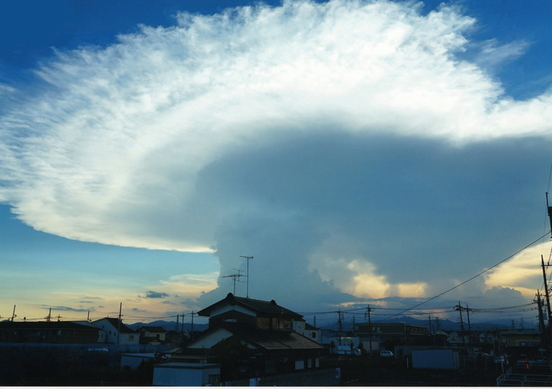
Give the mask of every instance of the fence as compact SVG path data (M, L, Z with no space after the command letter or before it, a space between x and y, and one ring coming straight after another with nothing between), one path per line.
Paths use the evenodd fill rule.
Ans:
M506 373L497 378L497 386L552 386L552 375L536 374L527 374L513 373L511 367Z

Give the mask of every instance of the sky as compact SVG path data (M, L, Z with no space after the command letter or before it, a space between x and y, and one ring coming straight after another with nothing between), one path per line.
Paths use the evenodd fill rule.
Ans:
M235 291L236 295L275 301L322 325L337 321L339 309L360 320L369 305L374 319L384 321L397 313L458 319L457 304L472 309L471 320L506 319L530 325L536 322L535 294L543 289L541 255L547 263L551 247L545 194L550 188L552 157L552 25L552 5L547 1L380 1L352 0L263 2L241 1L22 0L2 3L0 25L0 319L43 320L49 313L65 321L116 317L121 307L125 323L186 317Z

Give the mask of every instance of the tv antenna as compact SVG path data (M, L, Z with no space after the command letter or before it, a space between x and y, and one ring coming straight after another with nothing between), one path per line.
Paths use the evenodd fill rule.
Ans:
M237 273L232 274L225 276L221 277L224 278L232 278L233 280L233 294L236 295L236 282L240 282L239 279L239 278L245 276L241 273L241 270L235 269L233 269L237 271Z
M239 256L246 259L247 261L247 271L246 276L247 280L246 285L247 285L246 292L246 297L249 298L248 294L249 286L249 260L255 258L252 256Z

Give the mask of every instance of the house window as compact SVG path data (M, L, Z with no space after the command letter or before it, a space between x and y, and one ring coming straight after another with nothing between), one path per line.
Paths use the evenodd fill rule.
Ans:
M316 332L312 332L311 337L312 339L316 339L316 334L317 336Z
M128 337L128 341L129 339L130 341L134 340L134 335L129 335Z
M305 364L304 360L297 360L299 361L295 361L295 370L300 370L305 369Z

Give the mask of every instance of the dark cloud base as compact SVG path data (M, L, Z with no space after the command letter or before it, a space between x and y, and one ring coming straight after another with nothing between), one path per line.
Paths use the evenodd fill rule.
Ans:
M345 254L368 260L375 264L378 274L385 275L390 282L427 282L438 291L448 289L453 279L462 281L502 260L542 234L542 223L551 157L551 142L542 138L506 139L455 146L444 141L410 137L349 135L328 131L323 135L286 133L275 139L236 153L223 156L200 173L197 187L199 195L213 202L225 203L232 211L218 229L216 251L221 264L221 275L229 274L234 267L242 266L239 255L255 255L249 287L254 296L277 299L279 295L291 302L301 297L309 304L319 303L329 305L338 301L355 301L355 297L341 293L329 282L323 282L317 273L309 270L308 259L333 232L337 231L354 243L331 255ZM225 286L203 296L203 301L230 292L232 285ZM334 296L331 301L316 296Z

